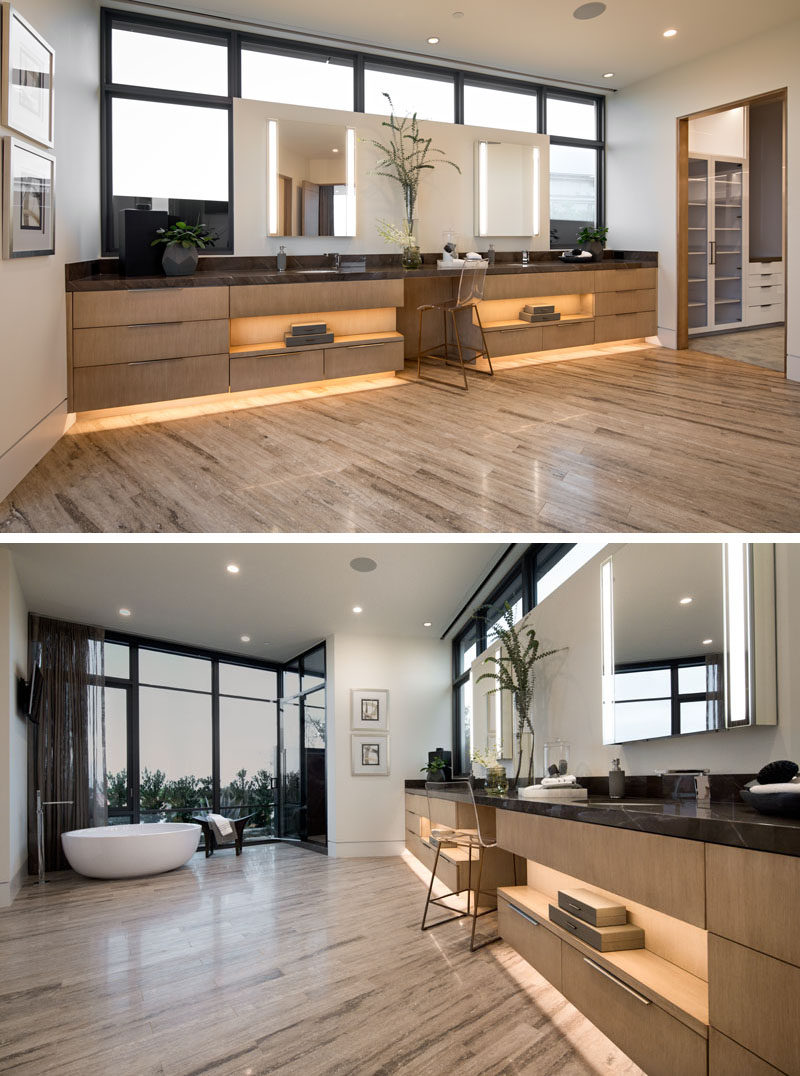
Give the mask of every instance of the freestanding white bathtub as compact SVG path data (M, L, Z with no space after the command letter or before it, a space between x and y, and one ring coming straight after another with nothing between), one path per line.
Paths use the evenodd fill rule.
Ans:
M142 823L117 825L68 831L62 834L62 847L71 867L84 876L107 879L136 877L161 873L178 868L187 862L197 849L201 833L201 826L191 823Z

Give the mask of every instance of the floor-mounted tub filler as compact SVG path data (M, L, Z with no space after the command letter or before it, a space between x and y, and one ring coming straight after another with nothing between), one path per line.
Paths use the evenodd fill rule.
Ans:
M190 823L140 823L82 829L63 833L61 838L64 852L73 870L87 877L110 879L152 875L175 869L187 863L197 849L201 833L201 826Z

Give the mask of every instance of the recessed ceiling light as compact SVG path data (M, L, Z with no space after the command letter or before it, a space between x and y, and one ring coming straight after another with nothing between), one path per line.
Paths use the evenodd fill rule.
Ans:
M681 598L679 603L682 605L687 605L692 603L693 598L689 596Z
M612 72L608 72L603 74L603 78L609 79L614 77L614 73Z
M591 2L580 5L573 13L573 17L579 20L588 20L596 18L605 12L606 8L606 3L598 2Z
M663 36L666 38L670 38L676 36L678 32L677 29L671 28L663 31Z
M239 574L240 570L239 566L233 563L229 563L226 567L227 572L231 574Z
M434 45L438 44L440 40L438 36L431 36L427 38L427 43L430 45Z
M248 635L241 635L240 638L243 643L248 643L251 641L251 637Z
M332 152L334 153L338 153L339 151L338 147L333 147Z
M363 611L361 606L355 606L352 608L352 612L356 614L359 614Z
M132 615L130 609L122 607L118 611L119 615L125 617L129 617Z
M432 622L426 621L427 622L423 622L423 627L428 628L432 627Z
M349 562L351 568L358 572L371 572L377 568L377 563L374 559L367 557L356 557Z
M713 643L713 639L709 638L705 638L707 639L702 640L702 645L709 645Z

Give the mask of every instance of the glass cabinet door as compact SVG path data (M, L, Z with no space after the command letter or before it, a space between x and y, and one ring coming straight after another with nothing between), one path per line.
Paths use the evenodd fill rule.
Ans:
M741 324L743 312L742 292L743 208L743 164L715 159L714 164L714 289L714 325Z
M706 327L709 323L709 271L710 259L708 214L709 210L708 185L709 161L698 158L689 158L689 302L689 330Z

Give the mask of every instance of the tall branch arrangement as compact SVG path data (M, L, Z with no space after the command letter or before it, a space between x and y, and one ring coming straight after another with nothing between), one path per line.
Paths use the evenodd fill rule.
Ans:
M389 130L390 135L386 143L373 139L372 144L383 156L371 174L384 176L398 183L402 189L408 231L412 232L420 181L423 172L434 169L437 164L446 164L452 167L460 174L462 169L455 163L446 158L443 151L432 145L432 138L420 134L416 113L401 118L396 115L391 97L388 93L384 93L391 108L389 119L382 122L382 126Z
M534 628L526 628L519 632L515 628L511 604L505 602L503 616L504 626L498 624L494 629L502 646L499 656L492 655L484 659L484 664L493 664L495 668L482 674L476 680L493 679L497 685L488 692L509 691L513 695L516 714L517 765L514 786L518 787L522 757L522 736L526 729L531 733L531 749L528 766L528 782L533 781L534 739L534 730L530 715L534 696L535 678L534 667L537 662L564 649L559 648L542 652ZM522 638L527 634L527 642Z

